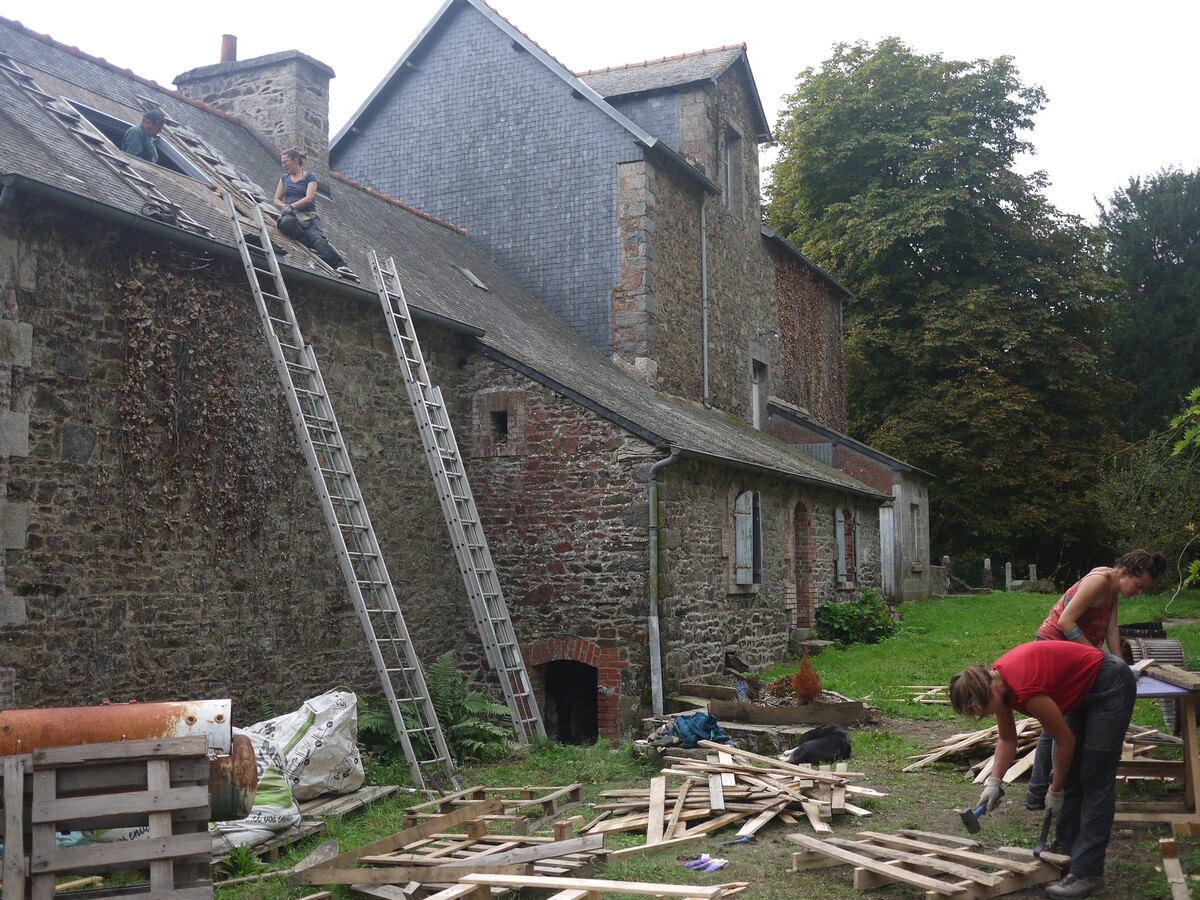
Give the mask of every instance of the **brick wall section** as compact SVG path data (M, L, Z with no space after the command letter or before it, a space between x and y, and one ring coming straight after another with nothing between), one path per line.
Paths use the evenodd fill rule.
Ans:
M281 150L296 147L307 153L306 168L321 173L328 171L329 115L329 82L334 76L333 70L321 62L296 51L287 51L254 59L206 66L176 76L175 83L181 92L221 110L249 121Z
M620 714L623 676L629 665L620 648L614 646L604 647L594 642L571 638L557 638L522 645L525 662L530 671L531 682L539 697L545 697L544 668L546 663L562 660L579 662L595 668L597 672L597 730L600 736L616 742L630 731L622 731Z
M514 278L606 355L611 351L611 295L618 272L614 175L617 164L643 158L628 131L571 91L570 87L465 3L448 11L437 31L427 37L427 50L375 112L356 123L361 134L345 137L333 155L332 167L363 183L467 229L473 241Z
M42 210L20 197L0 220L0 268L33 335L31 366L14 370L12 392L29 412L29 456L9 461L8 500L29 505L26 547L5 552L5 593L24 603L24 622L0 623L0 658L15 675L14 700L19 705L59 705L135 698L147 700L232 696L242 723L266 706L284 710L338 682L365 693L379 693L367 648L335 562L323 520L239 266L149 248L138 235ZM398 374L384 322L373 304L356 305L296 288L294 294L306 334L315 346L416 645L425 659L457 645L467 660L480 654L467 603ZM165 271L195 270L197 296L178 290L155 300L167 316L180 309L175 327L187 330L189 303L201 303L200 321L220 321L226 334L207 350L229 378L229 421L212 436L212 465L197 467L194 452L204 414L184 392L174 395L182 456L176 470L166 417L169 373L148 359L143 458L126 454L119 437L124 367L130 352L118 318L131 299L113 288L134 268L150 262ZM421 333L431 365L453 371L451 336L429 328ZM198 503L202 491L211 499L206 511Z
M808 410L813 419L836 430L846 431L844 359L840 311L841 297L835 290L794 257L781 250L771 248L778 296L780 329L782 342L779 377L772 385L774 396Z
M648 679L646 585L648 519L647 488L638 475L659 456L649 446L569 400L488 359L472 355L454 389L460 407L475 403L473 397L504 397L510 405L524 404L524 434L517 434L510 415L508 444L524 446L525 454L489 455L468 451L472 485L506 599L523 647L593 645L620 671L600 672L601 710L608 710L623 735L640 729L641 704ZM471 446L487 447L489 419L479 415L475 434L467 436ZM540 660L567 659L588 660L564 654Z

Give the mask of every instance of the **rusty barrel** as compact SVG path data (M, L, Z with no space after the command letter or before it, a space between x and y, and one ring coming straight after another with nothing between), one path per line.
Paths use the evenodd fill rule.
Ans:
M206 737L210 760L210 815L213 820L224 821L245 818L252 808L257 776L253 746L247 737L234 738L232 727L231 700L224 699L155 703L134 702L85 707L0 710L0 757L25 754L44 748L202 735Z

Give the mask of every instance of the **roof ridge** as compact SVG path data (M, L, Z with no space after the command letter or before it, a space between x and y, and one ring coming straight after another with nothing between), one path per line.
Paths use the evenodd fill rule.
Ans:
M469 235L467 230L421 210L393 197L366 186L338 172L331 171L327 174L335 180L350 187L360 190L372 197L407 211L441 226L453 232L465 236Z
M39 41L73 56L83 59L201 110L207 112L246 129L267 149L276 154L280 150L271 142L251 123L240 117L231 114L186 95L177 90L165 87L153 80L139 75L127 68L122 68L104 59L85 52L75 46L65 44L48 35L30 29L19 21L0 16L0 25Z
M480 4L486 7L496 16L517 32L525 39L566 71L572 71L567 67L544 47L523 30L518 27L510 20L501 13L487 0L477 0Z
M725 45L718 47L686 52L670 56L665 56L655 59L648 59L641 62L584 71L575 73L579 77L643 67L651 65L732 50L747 50L747 44L743 42L739 44Z

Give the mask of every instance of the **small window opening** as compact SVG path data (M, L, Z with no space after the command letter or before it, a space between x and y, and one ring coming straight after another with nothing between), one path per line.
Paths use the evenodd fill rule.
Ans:
M491 412L492 435L494 443L507 443L508 439L508 414L507 410L496 410Z
M476 287L486 291L489 290L486 284L480 279L469 269L465 267L456 265L455 268L470 282Z
M735 584L740 585L761 584L763 580L763 556L761 507L760 494L756 491L745 491L735 499Z
M751 421L754 428L762 429L766 400L769 395L768 365L755 359L752 363L751 394Z

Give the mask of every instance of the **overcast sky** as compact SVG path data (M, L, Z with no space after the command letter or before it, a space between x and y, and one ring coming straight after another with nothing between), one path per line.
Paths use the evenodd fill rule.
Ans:
M1191 171L1200 168L1200 117L1197 113L1196 38L1200 30L1200 4L1194 0L1149 0L1117 6L1071 0L1011 0L1005 3L874 0L811 3L797 0L494 0L493 7L569 69L580 71L746 42L760 97L773 126L799 72L826 60L834 43L897 36L919 52L966 60L1013 55L1024 83L1042 85L1050 98L1031 135L1038 155L1022 163L1022 171L1045 169L1051 178L1050 198L1060 209L1094 219L1094 197L1106 200L1132 176L1145 176L1170 165ZM211 0L201 3L127 4L9 0L0 6L0 14L169 87L182 71L219 61L221 34L236 34L241 60L295 48L330 65L338 73L331 86L331 128L336 134L441 7L443 0L393 0L389 3L341 2L281 4Z

